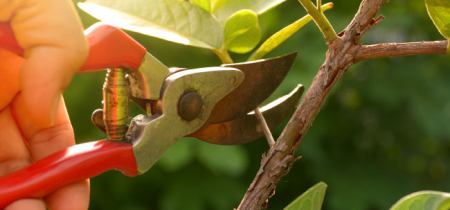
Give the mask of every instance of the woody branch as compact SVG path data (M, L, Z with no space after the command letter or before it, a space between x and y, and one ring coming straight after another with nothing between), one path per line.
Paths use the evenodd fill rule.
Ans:
M275 189L276 185L284 175L288 173L293 164L300 157L294 157L300 143L307 132L328 96L331 90L347 69L352 65L363 60L386 57L425 54L445 54L448 41L423 42L378 44L365 46L360 44L359 42L364 34L385 18L381 15L374 19L384 3L389 0L363 0L356 15L349 25L330 42L325 61L319 70L306 94L284 130L276 142L266 154L263 154L260 168L237 209L239 210L260 209L265 205ZM329 40L325 34L325 39Z

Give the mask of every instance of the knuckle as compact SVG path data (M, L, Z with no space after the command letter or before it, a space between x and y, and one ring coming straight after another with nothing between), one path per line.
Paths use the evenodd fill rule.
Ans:
M39 148L39 150L44 149L47 147L55 148L55 145L61 149L70 146L74 144L74 140L73 129L70 122L66 122L54 126L49 128L44 129L38 132L32 136L28 140L30 147L35 148ZM33 154L33 148L32 151Z
M11 173L18 170L31 164L31 161L29 157L27 156L25 157L14 157L4 161L0 163L0 176L7 175L5 174Z

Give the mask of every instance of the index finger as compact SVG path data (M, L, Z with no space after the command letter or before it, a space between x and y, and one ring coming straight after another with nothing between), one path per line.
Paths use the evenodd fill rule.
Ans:
M24 50L26 61L20 71L20 85L26 106L30 111L30 117L35 124L43 128L51 126L54 122L54 119L59 101L60 95L68 85L73 75L83 63L86 58L88 50L87 42L83 32L82 25L70 0L0 0L0 16L0 21L9 21L19 44ZM35 101L41 101L37 105Z

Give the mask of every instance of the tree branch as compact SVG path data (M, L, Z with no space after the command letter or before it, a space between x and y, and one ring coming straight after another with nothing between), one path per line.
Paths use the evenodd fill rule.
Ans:
M263 155L260 168L253 182L250 186L239 206L238 210L260 209L267 204L267 199L272 195L277 183L282 177L288 173L294 162L298 159L294 156L303 137L311 126L314 119L327 98L330 91L348 67L355 63L355 56L361 47L358 43L364 33L383 19L381 18L373 19L380 9L385 0L364 0L354 18L344 31L339 34L329 45L325 62L320 68L311 86L295 112L293 116L272 148L268 151L267 155Z
M445 54L446 52L448 41L421 42L380 44L364 46L359 43L363 35L369 30L385 18L382 16L373 19L387 0L363 0L357 13L352 21L345 30L338 34L334 40L328 43L329 47L324 64L320 68L309 89L289 122L276 142L267 153L263 155L260 168L255 178L246 193L237 210L260 209L267 205L268 199L273 195L276 185L283 176L287 174L295 161L300 158L294 156L303 137L307 132L328 96L330 91L348 68L355 63L363 60L386 57L426 54ZM303 4L304 2L308 11L310 1L298 0Z
M355 59L357 62L370 59L399 56L419 55L424 54L446 54L448 42L447 40L443 41L433 41L419 42L397 43L393 43L370 45L362 46L358 52Z

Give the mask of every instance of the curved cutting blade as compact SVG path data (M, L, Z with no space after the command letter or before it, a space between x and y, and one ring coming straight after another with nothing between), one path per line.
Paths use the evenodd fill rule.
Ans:
M273 58L241 63L227 64L221 66L236 68L244 72L245 76L244 80L241 85L219 102L215 107L210 117L203 127L205 127L210 124L224 122L244 116L249 112L253 110L269 97L281 83L290 69L296 57L296 53L292 53L290 54Z
M243 144L257 139L263 136L263 132L259 123L253 113L249 113L239 118L233 120L220 123L210 124L209 126L202 130L197 131L189 136L194 137L207 142L215 144L228 145ZM260 108L265 118L270 129L274 129L293 111L302 95L304 91L304 86L299 85L290 93L280 98L261 108Z

